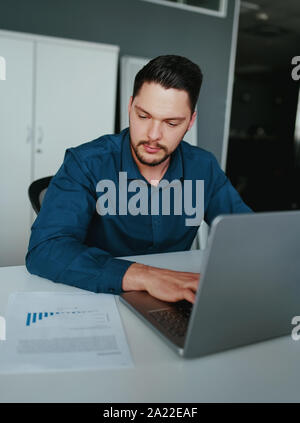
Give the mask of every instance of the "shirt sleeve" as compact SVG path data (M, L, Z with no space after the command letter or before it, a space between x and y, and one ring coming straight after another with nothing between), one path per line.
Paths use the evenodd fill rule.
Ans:
M206 193L208 200L206 204L205 217L205 221L210 225L214 218L219 215L224 214L253 213L252 209L245 204L239 194L233 186L220 167L215 157L211 155L212 158L210 172L210 182Z
M65 154L64 161L57 173L52 179L47 190L41 209L31 229L31 235L25 262L28 271L33 274L61 283L98 293L111 293L118 294L122 292L122 279L127 269L134 262L121 259L117 259L102 249L85 245L85 241L89 225L96 208L96 192L91 179L88 174L87 168L83 170L84 164L77 156L73 149L68 149Z

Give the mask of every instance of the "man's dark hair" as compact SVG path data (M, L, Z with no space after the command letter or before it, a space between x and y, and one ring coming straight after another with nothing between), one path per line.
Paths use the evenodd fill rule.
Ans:
M199 94L203 76L200 67L185 57L174 55L163 55L155 58L148 62L137 74L135 78L133 92L133 99L138 93L144 82L155 82L167 89L172 88L186 91L189 97L192 114L195 109Z

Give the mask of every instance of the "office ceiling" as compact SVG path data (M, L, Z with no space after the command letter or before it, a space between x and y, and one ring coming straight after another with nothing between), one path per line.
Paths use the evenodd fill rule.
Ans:
M269 72L271 71L292 68L291 61L292 57L300 55L300 0L255 0L251 1L242 1L241 6L238 37L236 64L236 73L242 73Z

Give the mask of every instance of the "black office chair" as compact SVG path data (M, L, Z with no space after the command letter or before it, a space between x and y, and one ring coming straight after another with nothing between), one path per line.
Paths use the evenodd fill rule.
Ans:
M31 204L33 208L37 215L39 213L43 199L49 184L52 178L52 176L48 176L50 177L45 177L37 180L31 183L30 187L29 185L28 193Z

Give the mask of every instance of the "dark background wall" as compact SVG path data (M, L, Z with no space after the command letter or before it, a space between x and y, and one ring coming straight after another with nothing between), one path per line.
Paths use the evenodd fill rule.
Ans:
M295 150L294 135L299 86L291 77L291 69L276 71L254 74L236 74L233 95L231 121L231 128L229 141L227 167L226 171L233 184L238 190L246 203L256 211L290 210L300 208L299 181L300 172L295 159Z
M219 18L137 0L0 0L0 29L24 32L119 45L120 49L120 55L131 55L151 58L163 54L177 54L186 56L199 65L204 73L204 80L198 105L199 116L198 123L198 145L214 153L221 162L224 127L233 20L235 0L229 1L227 18Z
M235 79L232 102L233 108L231 115L231 129L237 131L245 130L248 134L254 126L261 127L267 135L279 137L286 143L287 141L293 143L298 95L298 88L296 82L292 80L290 68L285 71L275 71L257 74L241 75L237 74Z

